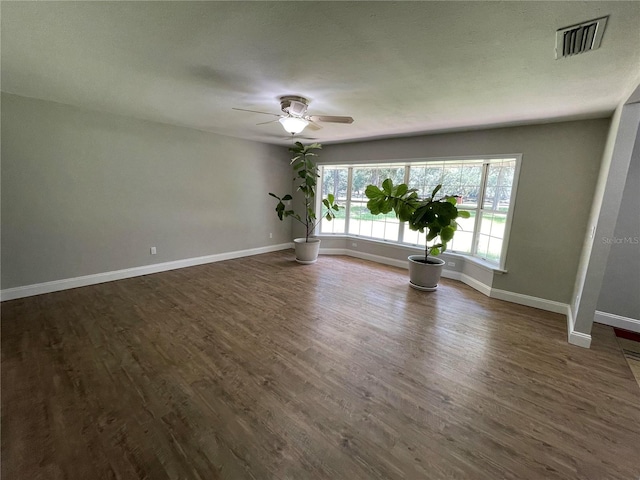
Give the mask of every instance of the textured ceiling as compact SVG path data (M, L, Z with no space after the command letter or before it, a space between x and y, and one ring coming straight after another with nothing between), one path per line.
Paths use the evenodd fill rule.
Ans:
M351 125L324 124L323 130L302 133L329 142L490 126L607 116L640 80L640 2L5 2L1 3L1 87L5 92L271 143L289 143L280 124L255 125L272 117L231 110L235 107L279 113L279 95L298 94L310 98L310 115L351 115L356 121ZM606 15L610 16L601 49L568 59L554 60L555 32L559 28Z

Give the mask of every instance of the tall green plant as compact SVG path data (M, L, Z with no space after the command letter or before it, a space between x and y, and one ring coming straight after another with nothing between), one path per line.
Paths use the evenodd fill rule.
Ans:
M306 146L297 141L289 150L294 155L291 161L296 176L293 180L298 181L297 190L302 193L304 201L304 214L300 215L292 209L287 209L285 203L293 199L292 195L288 194L280 197L270 192L269 195L277 199L276 211L280 220L290 216L305 226L305 241L308 242L311 235L322 218L330 221L335 218L335 212L339 211L340 207L336 202L333 194L328 194L326 198L322 198L322 203L326 210L318 221L315 211L315 200L317 181L319 177L317 164L312 159L318 155L313 151L323 148L320 143L314 143Z
M401 184L394 186L391 179L385 179L382 184L382 189L372 184L366 187L365 194L369 200L366 207L375 215L388 213L393 210L400 222L406 222L411 230L426 233L425 250L425 263L430 254L436 256L445 251L447 247L447 243L451 241L458 227L457 218L470 218L469 211L456 209L457 197L450 195L443 196L438 199L435 198L443 185L438 185L433 191L430 197L420 200L416 189L410 189L407 184Z

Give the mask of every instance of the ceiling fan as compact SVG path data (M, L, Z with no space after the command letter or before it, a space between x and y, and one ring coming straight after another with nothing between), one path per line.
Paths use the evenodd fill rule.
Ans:
M288 95L279 97L282 114L278 114L238 108L232 108L236 110L275 116L279 118L266 122L259 123L258 125L266 124L279 121L287 132L293 135L300 133L308 126L312 129L318 130L322 128L317 122L338 123L349 124L353 123L354 119L348 116L337 116L307 115L307 111L309 100L301 96Z

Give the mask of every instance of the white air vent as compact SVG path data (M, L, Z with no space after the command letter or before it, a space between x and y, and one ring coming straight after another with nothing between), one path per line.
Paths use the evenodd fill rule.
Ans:
M561 29L556 32L556 59L568 57L599 48L607 21L608 17L603 17Z

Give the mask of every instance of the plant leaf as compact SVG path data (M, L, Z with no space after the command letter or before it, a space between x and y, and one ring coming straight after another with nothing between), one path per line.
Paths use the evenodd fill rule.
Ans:
M385 195L384 194L377 186L373 185L368 185L365 190L365 194L367 198L372 199Z
M440 232L440 227L436 226L434 226L430 227L426 237L427 241L430 241L434 239L438 236Z
M382 191L388 195L392 195L393 187L393 181L389 178L388 178L384 180L382 184Z
M449 242L453 238L455 230L450 226L445 226L447 227L442 228L440 232L440 237L443 243L444 242Z
M405 222L410 220L413 212L413 209L407 204L402 202L396 211L398 219L402 222Z

